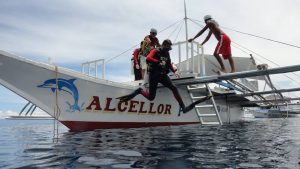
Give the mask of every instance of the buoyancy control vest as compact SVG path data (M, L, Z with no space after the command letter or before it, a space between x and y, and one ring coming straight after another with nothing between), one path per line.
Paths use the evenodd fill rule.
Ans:
M148 67L148 72L152 73L156 72L156 73L160 72L158 73L168 74L170 72L171 68L170 66L172 66L170 56L168 51L165 51L162 48L152 49L157 51L156 52L153 57L159 61L158 63L152 62L147 61ZM163 61L164 61L167 63L164 65L159 64Z

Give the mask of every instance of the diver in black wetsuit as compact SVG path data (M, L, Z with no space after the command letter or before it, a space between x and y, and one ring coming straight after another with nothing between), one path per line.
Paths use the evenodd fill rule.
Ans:
M171 50L172 42L168 39L163 41L162 46L156 49L152 49L150 53L147 56L148 67L149 77L149 92L144 90L141 88L139 88L132 93L131 94L119 97L116 99L120 99L120 102L125 102L130 100L136 96L136 95L141 94L146 98L151 101L155 99L156 93L158 83L160 83L171 90L180 107L179 116L181 111L185 113L193 109L195 105L200 103L210 98L212 96L207 96L203 98L198 100L186 107L183 102L181 97L177 89L173 84L171 80L167 74L168 74L170 70L174 73L176 77L180 77L179 76L175 71L171 63L169 52Z

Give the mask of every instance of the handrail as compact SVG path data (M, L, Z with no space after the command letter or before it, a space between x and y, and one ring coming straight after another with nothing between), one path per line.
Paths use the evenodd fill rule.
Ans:
M87 75L90 76L97 78L99 78L98 75L98 70L99 62L102 66L102 79L105 79L105 60L103 59L97 59L99 60L90 61L82 63L82 73ZM88 71L89 72L85 73L85 69L86 65L88 69ZM94 76L92 76L92 68L94 71Z
M176 45L177 47L178 45L178 61L177 68L179 73L184 73L188 72L191 73L200 74L201 76L205 76L205 64L204 51L203 46L202 46L197 42L194 41L190 43L190 47L186 48L186 46L182 44L186 44L186 41L180 41L175 43L172 45L174 49ZM189 53L189 55L186 55L185 59L183 59L182 54L182 48L184 48L185 46L186 53ZM194 49L196 45L196 50L194 50ZM200 51L200 47L201 49L201 54ZM196 62L197 59L197 64ZM185 66L185 70L184 68Z

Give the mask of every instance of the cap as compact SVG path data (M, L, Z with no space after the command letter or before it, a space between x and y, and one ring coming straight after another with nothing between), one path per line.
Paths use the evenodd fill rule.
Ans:
M155 28L151 28L150 32L153 33L157 33L157 30Z
M171 40L167 39L165 40L164 40L162 44L163 46L167 45L172 46L172 44Z
M203 19L204 19L204 21L212 19L212 16L210 15L205 15Z

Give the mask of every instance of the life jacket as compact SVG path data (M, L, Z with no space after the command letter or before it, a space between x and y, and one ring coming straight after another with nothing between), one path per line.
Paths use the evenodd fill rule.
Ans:
M169 52L163 51L162 48L152 49L157 51L153 57L159 61L158 63L150 62L147 61L147 64L148 72L153 73L153 72L157 72L165 74L167 74L169 73L171 69L170 64L171 66L171 61L170 57ZM159 63L163 61L167 62L166 63L165 65L162 65Z
M145 57L149 54L152 49L158 47L159 43L158 39L155 37L154 37L147 35L144 39L144 40L142 44L142 48L141 55L145 56ZM149 42L145 39L149 38L151 42Z
M159 42L157 37L153 37L148 35L147 37L151 40L150 44L149 45L153 48L158 47Z

